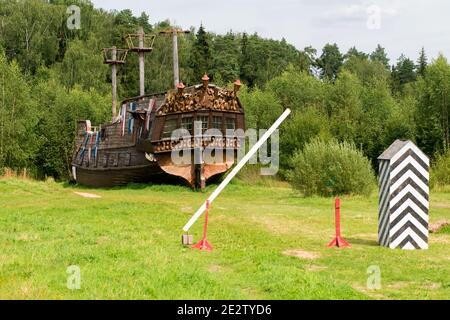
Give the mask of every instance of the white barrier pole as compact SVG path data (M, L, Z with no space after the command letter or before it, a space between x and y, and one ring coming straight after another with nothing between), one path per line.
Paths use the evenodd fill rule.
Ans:
M208 198L207 200L211 204L214 200L240 170L245 164L256 152L265 142L280 125L287 117L291 113L291 109L286 109L282 115L278 118L268 131L267 130L260 139L249 151L233 169L226 177L222 182L214 191ZM187 232L190 228L203 213L206 208L206 200L202 205L183 228L183 231Z

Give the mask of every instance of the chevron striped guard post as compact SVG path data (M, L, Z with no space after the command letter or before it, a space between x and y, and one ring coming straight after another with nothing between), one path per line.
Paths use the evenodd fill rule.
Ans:
M379 158L379 204L378 237L379 244L390 248L413 249L428 249L429 193L429 159L412 141L396 140Z

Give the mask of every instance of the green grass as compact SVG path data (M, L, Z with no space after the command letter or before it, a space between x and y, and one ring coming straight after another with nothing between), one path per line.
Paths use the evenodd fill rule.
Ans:
M450 295L450 280L449 253L450 235L446 232L430 235L430 249L421 251L392 250L380 247L376 243L377 221L377 197L346 197L342 199L343 235L352 245L352 249L330 249L325 246L332 239L334 228L333 198L302 198L288 187L254 187L238 183L229 186L212 205L208 237L214 248L212 252L202 252L183 247L180 240L182 227L215 186L210 186L205 193L194 192L187 188L174 186L150 186L134 185L126 188L104 189L89 189L52 182L40 182L11 178L0 180L0 299L289 299L447 299ZM450 218L450 193L436 192L431 194L431 221ZM66 286L67 276L66 267L77 264L81 269L81 290L69 290ZM367 267L378 264L381 271L381 290L368 290L366 286L368 276ZM317 255L315 259L306 259L283 255L283 250L298 249ZM74 191L101 194L101 199L89 199L75 195ZM201 233L203 220L195 224L192 231L197 241Z

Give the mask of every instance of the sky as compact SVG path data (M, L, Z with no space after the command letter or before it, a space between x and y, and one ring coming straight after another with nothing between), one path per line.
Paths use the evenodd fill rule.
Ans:
M134 0L91 0L96 7L111 10L131 9L137 15L144 11L149 15L151 23L169 19L171 23L187 29L193 26L198 29L201 22L208 31L223 34L231 30L237 32L257 33L264 38L284 39L300 50L310 45L319 50L327 43L337 43L342 52L346 52L350 47L355 46L360 50L369 53L380 43L386 49L392 65L402 53L416 61L420 50L424 46L429 60L442 53L450 59L450 1L446 0L341 0L337 1L327 0L278 0L274 1L254 0L211 0L207 1L195 0L148 0L144 1Z

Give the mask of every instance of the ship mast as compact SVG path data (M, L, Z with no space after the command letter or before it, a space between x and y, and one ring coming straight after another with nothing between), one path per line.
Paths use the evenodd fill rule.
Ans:
M112 73L111 77L112 83L112 117L114 118L116 113L117 93L117 72L116 63L112 63L114 64L111 64ZM117 48L114 46L112 49L112 59L113 61L117 61Z
M118 49L114 46L110 48L103 48L104 62L106 64L111 65L111 69L112 93L112 121L114 122L116 116L117 92L117 65L124 64L127 56L127 49Z
M146 95L145 94L145 53L153 51L153 43L156 35L146 35L143 29L143 27L139 27L137 34L128 34L127 39L128 46L130 51L137 52L139 56L139 84L140 96Z
M173 51L173 65L174 83L174 87L176 88L180 81L179 76L179 68L178 47L178 34L187 34L191 32L189 30L185 30L174 28L170 29L169 29L162 31L161 30L159 34L172 35Z
M138 52L139 54L139 66L140 94L141 96L145 94L145 61L144 59L145 53L141 50L144 49L144 38L145 34L143 28L144 27L140 27L138 33L139 43L139 47L140 51Z

